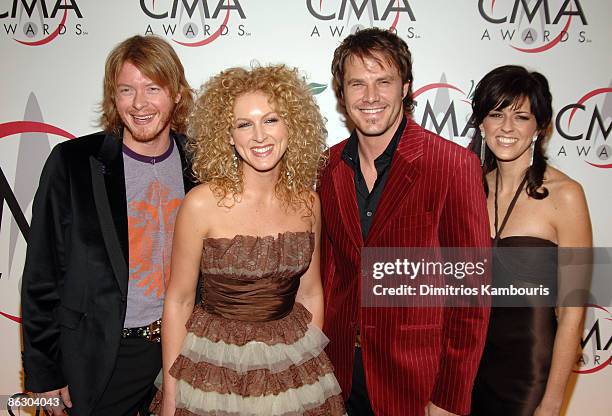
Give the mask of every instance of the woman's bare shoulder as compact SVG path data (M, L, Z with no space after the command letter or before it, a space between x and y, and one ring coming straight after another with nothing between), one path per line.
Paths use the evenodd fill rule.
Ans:
M203 207L210 203L214 198L213 192L208 183L204 183L196 186L191 189L185 196L183 203L183 205L187 205L186 204L199 207Z
M549 190L549 195L555 204L566 205L573 205L578 202L582 202L585 198L583 189L580 183L570 177L561 171L553 167L548 166L546 171L543 185Z

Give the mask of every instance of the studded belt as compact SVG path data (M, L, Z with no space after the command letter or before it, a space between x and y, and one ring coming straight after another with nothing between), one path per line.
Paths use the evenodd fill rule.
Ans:
M148 340L152 342L161 342L161 319L160 319L150 324L145 326L133 328L123 328L121 335L121 338L125 339L130 338L143 338Z

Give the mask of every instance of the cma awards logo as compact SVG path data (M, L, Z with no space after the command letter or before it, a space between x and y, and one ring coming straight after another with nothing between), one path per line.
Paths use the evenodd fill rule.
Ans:
M172 39L175 43L188 47L200 47L211 43L228 35L242 37L248 37L252 34L246 30L245 24L236 22L243 22L246 18L245 12L239 0L140 0L140 6L143 13L155 22L148 24L145 30L145 34L160 34Z
M3 246L1 257L0 267L5 268L0 270L0 284L11 284L11 290L19 286L10 282L10 274L19 275L22 270L22 264L19 264L20 257L17 253L20 238L27 243L30 227L24 213L28 206L32 204L42 168L51 150L49 136L55 136L64 139L73 139L73 135L63 129L44 122L41 110L35 95L31 93L27 102L23 120L0 123L0 141L4 142L18 137L17 152L9 154L4 146L1 155L0 162L7 159L11 159L11 166L15 166L14 171L14 181L11 187L4 168L0 164L0 235L8 238L8 244ZM21 319L18 314L0 310L0 316L16 323L20 323ZM10 216L10 220L6 221L6 215ZM2 290L6 292L7 288L3 286Z
M565 140L556 152L556 157L576 157L597 168L608 169L612 168L612 149L607 140L612 130L612 82L609 87L595 89L586 93L574 103L567 104L558 111L555 121L555 128L559 135Z
M318 21L310 31L310 37L343 38L361 29L368 27L377 27L386 28L402 37L410 39L420 38L414 26L401 24L407 22L412 23L416 21L415 15L409 0L306 0L306 6L310 15Z
M606 308L596 305L590 305L587 309L587 326L585 324L584 335L581 341L582 352L576 364L575 373L584 374L589 374L601 371L612 365L612 358L610 354L612 345L612 313Z
M78 20L74 23L75 19L82 19L83 16L76 0L13 0L3 3L4 7L8 6L8 10L3 10L0 5L0 21L2 21L1 33L19 43L26 46L39 46L48 44L68 33L78 36L88 35Z
M412 94L416 103L414 119L424 128L434 132L439 135L464 147L468 145L473 134L473 127L469 121L472 112L471 107L471 97L473 93L474 81L470 81L469 87L459 86L447 82L444 72L439 82L426 85L419 88Z
M517 51L528 53L541 53L566 42L572 42L583 44L591 42L584 29L588 24L584 10L579 0L478 0L478 10L482 18L491 25L484 29L480 39L490 41L495 40L504 42Z

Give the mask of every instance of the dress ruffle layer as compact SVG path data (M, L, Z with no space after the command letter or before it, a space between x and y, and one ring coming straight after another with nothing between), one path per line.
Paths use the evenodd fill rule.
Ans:
M261 341L250 341L243 345L235 345L221 340L214 342L205 337L199 337L192 333L187 334L182 350L181 355L194 363L205 363L229 369L239 373L244 373L251 370L266 369L273 373L284 371L291 366L298 365L318 356L322 352L329 341L319 328L309 324L305 335L291 344L278 343L273 345L269 345Z
M278 279L293 279L297 273L305 270L309 265L314 247L315 235L311 232L284 232L274 236L260 236L238 235L231 238L205 238L203 242L204 248L201 263L201 271L203 275L222 276L227 279L254 280L272 276Z
M318 416L341 415L346 415L343 402L340 394L327 399L322 405L300 412L284 413L282 416ZM213 411L209 412L195 413L183 408L176 409L175 416L243 416L244 413L220 411Z
M252 341L259 341L271 345L283 343L292 344L305 335L312 317L309 311L299 303L295 303L292 311L286 316L280 319L266 322L248 322L225 318L221 316L206 312L202 307L197 305L186 325L188 332L214 342L222 341L228 344L242 346Z
M282 393L290 389L299 388L305 385L315 383L322 377L333 372L333 368L327 359L322 356L316 357L297 366L291 366L283 371L274 373L266 369L253 370L243 374L222 367L218 367L207 363L194 363L183 356L179 356L170 371L171 375L179 380L183 380L192 386L205 392L215 392L223 394L238 394L242 396L258 396Z
M177 394L176 398L177 408L185 409L197 415L221 414L252 415L281 416L302 415L309 411L325 406L328 399L340 395L340 389L334 376L330 373L319 378L316 383L306 385L280 393L255 397L245 397L238 394L221 394L214 392L204 392L191 386L183 380L177 381ZM328 415L332 415L335 413L322 413Z

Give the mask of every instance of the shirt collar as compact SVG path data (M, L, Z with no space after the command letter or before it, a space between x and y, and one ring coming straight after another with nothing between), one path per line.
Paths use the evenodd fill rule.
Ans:
M381 166L390 163L396 150L403 132L407 123L407 117L404 115L401 122L388 145L381 155L380 155L375 159L374 163L377 169ZM358 140L356 130L353 130L342 152L342 159L354 168L359 165Z
M174 140L171 134L168 148L165 152L158 156L150 156L142 155L129 148L127 145L123 144L123 153L127 156L131 158L144 163L148 163L152 164L159 163L167 159L172 153L174 146Z

